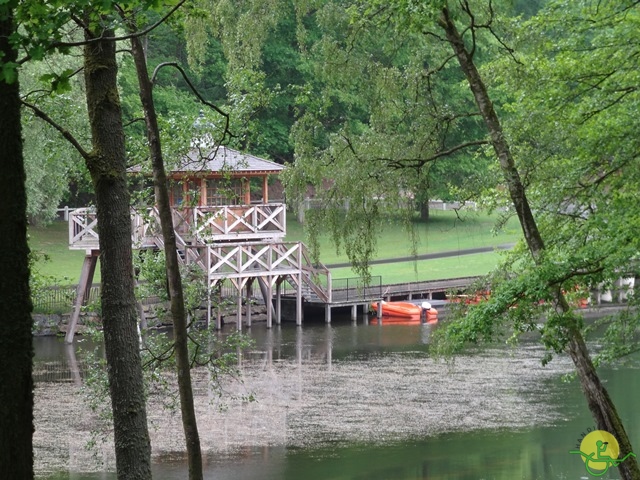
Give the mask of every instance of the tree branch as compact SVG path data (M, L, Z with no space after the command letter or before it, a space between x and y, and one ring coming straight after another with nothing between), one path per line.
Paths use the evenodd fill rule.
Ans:
M25 101L26 100L21 100L22 105L28 108L39 118L46 122L60 133L79 153L85 160L89 160L91 156L80 144L74 136L66 129L56 122L43 111L36 106Z
M175 62L165 62L156 66L152 75L151 80L152 85L156 84L157 75L162 68L167 67L174 67L180 72L183 78L197 98L203 103L225 118L225 124L221 140L215 144L221 144L226 140L227 135L232 138L236 136L229 130L230 120L229 114L220 109L220 108L204 99L190 80L182 67Z
M389 162L389 166L397 168L406 168L410 166L422 165L453 154L468 147L475 146L486 145L490 144L490 140L478 140L474 141L471 141L460 144L446 150L440 151L426 158L400 159L382 158L377 158L377 160ZM406 165L411 163L415 165Z
M64 42L60 41L51 43L47 48L47 50L53 50L61 48L67 48L83 46L101 41L112 41L114 42L126 40L148 34L162 24L188 0L181 0L162 17L159 20L143 30L121 36L107 37L100 36L75 42ZM82 28L86 31L88 28L78 17L72 16L73 20ZM31 55L26 55L16 63L22 64L31 59Z

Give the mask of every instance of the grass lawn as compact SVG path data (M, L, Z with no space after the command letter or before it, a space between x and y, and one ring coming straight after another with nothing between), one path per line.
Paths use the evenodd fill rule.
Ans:
M29 243L31 250L41 252L49 256L50 260L38 262L35 267L41 274L54 276L58 280L60 285L73 284L78 283L85 254L84 250L69 250L68 245L68 223L63 221L56 221L45 227L36 227L30 226L28 231L29 237ZM94 282L99 282L99 270L97 267L94 278Z
M468 213L461 219L452 212L432 211L430 222L414 224L418 240L416 255L448 251L455 252L478 247L494 247L515 242L522 238L517 219L512 219L503 231L494 236L493 230L497 217ZM498 261L499 253L492 252L480 254L455 256L438 259L399 262L372 266L372 275L382 275L384 283L397 283L424 280L480 275L489 271ZM43 274L52 275L66 283L74 284L78 282L85 251L73 251L68 249L68 224L64 222L55 222L44 228L30 227L29 231L31 248L47 254L52 261L35 265ZM378 231L378 249L372 260L413 256L410 236L399 223L387 222ZM320 237L321 248L320 257L324 264L344 263L349 262L344 252L337 253L328 234ZM291 213L287 221L287 241L305 241L303 229ZM349 267L332 269L333 279L355 276ZM99 282L99 273L97 269L95 282Z
M371 266L371 276L382 276L382 284L392 284L452 278L483 275L490 271L499 261L500 253L495 252L465 255L436 259L398 262ZM357 275L348 267L331 269L332 279L353 277Z
M495 235L493 232L498 216L478 215L472 212L463 214L459 219L453 211L432 211L429 223L414 223L417 241L415 255L454 251L483 247L494 247L517 242L522 236L518 221L515 217L509 221L503 231ZM387 221L378 232L377 251L372 260L413 256L411 237L402 225ZM337 253L329 235L321 235L320 244L320 259L325 264L345 263L349 260L344 252ZM287 240L305 241L302 226L296 221L287 220ZM484 274L494 265L497 257L490 253L486 255L494 259L487 262L485 268L480 261L473 269L483 268ZM448 269L451 260L444 263ZM438 263L441 259L427 261ZM479 273L469 273L474 276ZM459 258L468 258L467 255ZM459 275L447 275L451 277Z

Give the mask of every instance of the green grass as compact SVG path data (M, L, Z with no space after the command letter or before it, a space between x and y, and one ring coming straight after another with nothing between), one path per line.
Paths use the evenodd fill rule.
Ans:
M35 267L41 274L55 277L61 285L78 283L85 252L81 250L69 250L68 245L68 222L56 221L45 227L29 227L29 243L31 250L46 254L51 259L48 261L40 261L36 263ZM99 272L96 268L94 282L99 282Z
M499 234L493 233L498 217L465 212L459 219L453 211L432 211L429 223L416 222L413 226L418 240L415 253L417 255L463 250L482 247L496 247L500 245L515 243L521 238L521 231L517 219L511 219ZM411 237L401 224L387 221L378 231L377 248L372 260L413 256ZM320 237L320 258L324 264L347 263L348 259L344 251L337 253L329 234ZM302 226L297 222L288 220L286 240L305 241ZM481 267L486 274L483 264L489 265L489 269L494 265L497 257L492 254L486 254L494 259L488 262L476 262L477 266L469 265L475 273ZM444 262L447 268L451 266L448 262ZM443 260L428 260L437 263Z
M453 212L432 211L430 222L414 224L418 239L416 255L449 251L456 252L471 248L492 247L515 242L522 237L516 218L509 222L501 233L494 235L493 231L497 218L484 215L466 214L461 221ZM372 275L383 275L383 283L398 283L425 280L480 275L487 272L496 265L500 254L493 252L481 254L462 255L439 259L400 262L372 266ZM41 273L68 280L60 283L78 283L84 255L83 251L68 250L68 224L64 222L55 222L47 227L29 227L31 249L46 253L51 260L45 263L40 262L35 266ZM410 237L400 224L385 222L378 231L378 249L372 260L405 257L413 255ZM328 234L320 236L321 261L326 264L344 263L349 262L344 252L337 253ZM293 215L288 215L286 241L305 241L303 229ZM332 269L333 278L351 277L355 275L349 267ZM99 282L99 271L96 271L95 282Z
M433 280L484 275L498 264L500 256L499 252L490 252L437 259L399 262L387 264L371 265L371 276L382 276L382 284L391 284ZM357 276L348 266L343 268L331 268L331 274L333 279L347 278Z

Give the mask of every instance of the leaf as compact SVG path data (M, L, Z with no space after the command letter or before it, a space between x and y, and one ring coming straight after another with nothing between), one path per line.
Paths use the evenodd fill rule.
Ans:
M2 68L0 71L0 81L4 81L5 83L10 84L16 81L18 76L18 64L14 62L6 62L2 64Z

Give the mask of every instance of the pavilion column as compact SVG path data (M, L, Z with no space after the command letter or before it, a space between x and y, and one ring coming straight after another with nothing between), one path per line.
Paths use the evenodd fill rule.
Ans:
M244 194L244 204L246 205L250 205L251 203L250 187L250 183L249 179L244 178L242 179L242 183Z
M269 202L268 193L268 177L264 175L263 180L263 184L262 189L263 195L263 203L266 204Z

